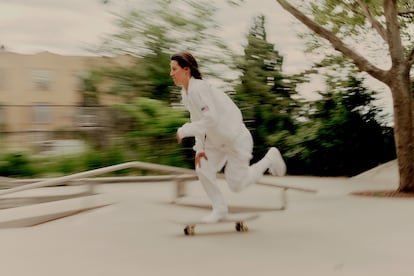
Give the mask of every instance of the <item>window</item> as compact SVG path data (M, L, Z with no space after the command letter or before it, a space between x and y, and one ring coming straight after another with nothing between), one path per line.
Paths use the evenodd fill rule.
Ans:
M99 108L93 107L77 107L76 112L77 126L82 127L94 127L98 126L98 116Z
M6 89L6 78L7 80L6 73L6 69L0 68L0 90L2 90Z
M33 122L37 124L47 124L51 122L51 106L44 104L38 104L33 106Z
M32 71L32 78L34 86L34 89L39 90L43 90L43 91L51 89L50 88L50 87L52 79L52 72L48 70L36 70Z

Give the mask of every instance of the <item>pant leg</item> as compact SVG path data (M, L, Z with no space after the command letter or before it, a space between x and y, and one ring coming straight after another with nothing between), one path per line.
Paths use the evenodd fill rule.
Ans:
M250 166L250 161L252 157L253 145L253 140L250 132L246 129L239 137L234 143L231 149L228 153L227 158L227 162L225 170L225 176L228 183L230 189L234 192L239 192L252 184L256 183L259 178L261 178L264 173L268 168L270 164L269 160L265 158Z
M220 213L227 213L228 209L227 205L221 192L217 185L217 173L224 165L226 161L226 154L222 151L218 149L214 148L206 148L205 151L208 160L202 158L200 161L201 167L196 167L196 172L201 183L207 195L211 202L213 210Z

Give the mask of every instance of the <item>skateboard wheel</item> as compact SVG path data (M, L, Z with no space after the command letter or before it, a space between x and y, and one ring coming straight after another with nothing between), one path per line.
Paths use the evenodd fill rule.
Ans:
M236 230L239 232L244 232L248 231L248 229L247 225L246 225L242 222L237 222L235 226Z
M190 235L194 235L195 231L194 230L194 225L188 225L190 226L186 226L184 229L184 234L188 236Z
M239 222L237 222L235 226L236 229L239 233L241 229L241 226Z

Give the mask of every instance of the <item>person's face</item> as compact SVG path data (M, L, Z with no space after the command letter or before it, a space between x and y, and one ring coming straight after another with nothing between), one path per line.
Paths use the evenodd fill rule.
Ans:
M177 61L173 60L170 63L170 75L176 85L184 85L188 82L189 78L189 71L190 71L189 67L185 67L183 68L179 65Z

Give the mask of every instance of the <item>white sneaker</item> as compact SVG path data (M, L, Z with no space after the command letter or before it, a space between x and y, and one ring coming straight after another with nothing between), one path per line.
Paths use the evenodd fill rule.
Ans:
M213 210L210 214L201 219L202 222L207 223L213 223L218 222L226 218L227 216L227 212L223 212L215 211Z
M269 159L271 163L269 169L269 171L272 175L277 176L284 176L286 173L286 165L278 149L272 146L266 154L265 157Z

